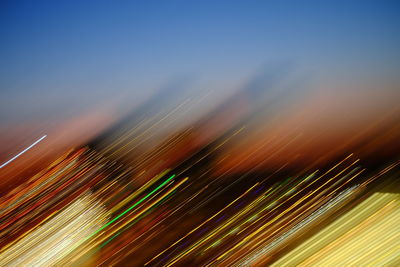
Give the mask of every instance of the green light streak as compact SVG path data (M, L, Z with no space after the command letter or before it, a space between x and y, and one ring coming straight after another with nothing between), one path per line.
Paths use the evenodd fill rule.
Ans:
M120 218L133 209L140 204L155 192L165 185L166 184L175 177L175 174L173 175L161 184L152 191L146 195L145 196L130 207L116 217L106 224L93 233L88 237L85 240L85 241L89 239L113 223Z
M102 248L115 238L122 232L120 232L118 233L109 239L104 243L99 247Z

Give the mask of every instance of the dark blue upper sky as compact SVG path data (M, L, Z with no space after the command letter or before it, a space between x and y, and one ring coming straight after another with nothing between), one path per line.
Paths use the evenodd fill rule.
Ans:
M267 62L272 60L288 60L293 61L330 82L341 78L395 80L400 68L400 21L398 1L265 1L2 1L0 17L0 65L0 121L5 122L10 118L20 120L33 114L43 114L61 109L65 110L82 107L93 101L101 101L123 92L138 98L166 82L175 75L193 75L216 87L230 84L245 77Z

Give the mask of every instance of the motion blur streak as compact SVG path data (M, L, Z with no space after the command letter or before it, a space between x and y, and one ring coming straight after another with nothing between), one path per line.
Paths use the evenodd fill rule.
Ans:
M400 253L392 253L399 250L400 242L399 240L400 232L397 225L400 218L400 194L388 193L375 193L359 204L335 222L327 227L318 232L315 236L305 241L297 248L289 253L273 264L273 266L292 265L305 266L333 266L353 264L366 264L383 266L388 265L393 266L400 262Z
M0 254L0 266L45 266L58 264L61 259L66 255L67 248L77 242L86 235L92 231L106 220L107 213L100 203L93 198L92 194L88 192L58 213L45 223L32 230L17 242L8 247L8 249Z
M48 136L46 135L44 135L22 151L13 157L12 158L1 165L0 164L0 169L4 167L10 163L23 154L33 147L45 138Z
M236 145L249 134L250 123L258 122L251 110L244 121L240 119L204 141L194 144L194 133L204 129L208 122L208 115L179 134L175 134L150 150L143 148L143 156L126 157L128 150L137 150L138 143L146 142L148 135L165 119L164 115L148 115L155 122L144 126L142 119L137 122L135 113L89 143L67 152L47 167L1 198L0 266L32 265L39 266L113 265L126 266L186 266L190 264L197 266L263 266L267 265L284 266L300 265L331 266L351 264L395 264L400 260L397 253L400 230L396 223L399 218L399 163L395 155L387 161L363 166L363 160L352 153L330 156L300 167L289 160L281 164L271 160L299 136L294 136L286 143L273 148L266 157L256 156L257 152L272 144L270 139L226 168L230 148ZM253 167L241 172L234 167L254 158ZM217 117L226 107L212 114ZM242 98L246 91L233 98Z
M400 26L400 1L357 0L333 1L167 1L4 1L0 6L0 267L41 266L193 267L270 266L400 266Z

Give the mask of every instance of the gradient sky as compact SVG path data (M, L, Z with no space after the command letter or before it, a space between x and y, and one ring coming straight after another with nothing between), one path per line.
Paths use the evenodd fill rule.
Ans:
M341 79L377 79L397 81L396 77L399 72L400 21L398 1L365 1L197 1L114 1L2 1L0 19L0 65L0 122L4 124L49 116L53 114L73 112L91 103L101 102L120 94L128 94L133 100L141 98L162 85L175 75L194 75L211 87L228 85L253 72L261 65L271 60L291 60L311 71L318 78L334 81Z
M49 158L89 139L116 120L120 114L133 108L160 89L181 80L187 80L177 87L176 95L192 90L199 95L210 95L209 101L240 88L263 68L281 62L288 62L310 79L317 92L306 102L298 105L288 119L287 128L291 130L296 123L319 134L327 126L334 128L338 125L343 128L360 121L370 123L370 118L380 118L398 106L400 67L400 1L350 1L196 1L71 1L0 1L0 163L5 161L46 133L49 137L28 155L18 159L18 164L27 170L44 156ZM15 163L10 167L4 168L0 178L11 179L13 175L23 174L23 170L15 170L19 165ZM294 95L305 95L299 83L292 88ZM292 114L307 114L292 118ZM284 106L280 112L291 110Z

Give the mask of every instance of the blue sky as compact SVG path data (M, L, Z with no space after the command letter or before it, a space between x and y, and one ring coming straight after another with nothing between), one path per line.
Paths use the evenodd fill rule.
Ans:
M267 62L275 60L289 60L303 66L328 83L337 80L351 78L361 81L376 80L396 80L400 69L400 27L399 5L397 1L348 1L86 1L2 1L0 17L0 65L0 123L16 122L79 110L93 103L101 102L119 94L128 94L133 100L142 98L177 75L193 75L211 87L227 85L246 77Z

